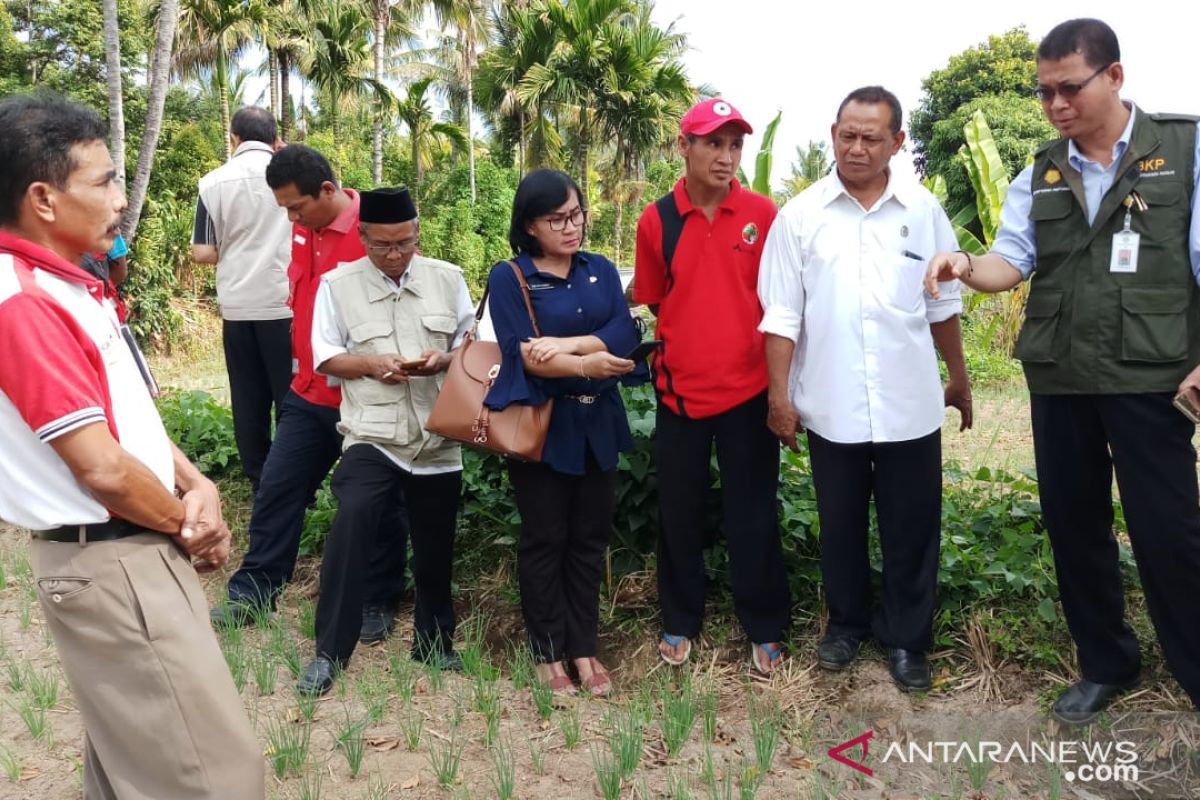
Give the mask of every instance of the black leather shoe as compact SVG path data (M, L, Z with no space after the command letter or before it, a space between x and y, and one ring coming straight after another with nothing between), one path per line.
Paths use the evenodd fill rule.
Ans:
M854 661L860 651L861 641L854 636L825 636L818 646L817 657L819 666L825 669L837 671L845 669Z
M1119 695L1138 684L1136 679L1126 684L1104 684L1083 680L1066 689L1055 702L1052 711L1054 717L1061 722L1073 725L1086 724L1095 718Z
M385 641L391 634L395 624L396 616L395 610L387 606L379 605L366 605L363 610L359 641L363 644L369 645Z
M894 680L902 691L928 691L931 687L931 673L927 654L919 651L912 651L899 648L894 648L889 651L889 669Z
M254 624L256 613L256 605L243 601L230 600L210 609L210 620L212 625L217 628L236 628L245 627Z
M323 695L330 690L340 669L333 660L323 655L318 655L303 669L296 688L298 693L310 696L316 696Z

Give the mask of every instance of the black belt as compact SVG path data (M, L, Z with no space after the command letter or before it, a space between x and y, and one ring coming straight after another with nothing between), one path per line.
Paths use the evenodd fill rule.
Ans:
M572 400L585 405L590 405L596 402L598 395L583 395L585 394L577 395L568 394L561 397Z
M143 533L154 532L144 527L119 519L112 519L107 522L94 524L65 526L46 530L32 531L34 538L53 542L84 543L116 540Z

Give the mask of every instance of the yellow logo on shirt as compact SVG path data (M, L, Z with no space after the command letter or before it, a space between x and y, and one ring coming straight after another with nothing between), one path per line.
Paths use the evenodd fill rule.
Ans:
M1148 159L1139 161L1138 165L1140 172L1156 172L1162 170L1166 163L1165 158L1158 158L1156 159Z
M1062 175L1060 171L1054 168L1050 168L1045 174L1045 182L1050 185L1054 185L1062 180Z
M744 227L741 232L743 241L749 245L753 245L757 241L759 234L758 228L756 224L751 222Z

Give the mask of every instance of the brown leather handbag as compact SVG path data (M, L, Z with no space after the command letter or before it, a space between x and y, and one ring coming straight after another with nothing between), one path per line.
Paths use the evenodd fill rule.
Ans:
M476 312L474 327L465 336L462 344L454 353L438 397L425 425L427 431L469 446L525 461L537 462L541 459L552 411L552 398L537 406L513 402L501 411L490 410L483 401L500 373L502 359L499 343L477 340L477 330L486 306L488 294L486 289ZM535 336L541 335L533 310L528 286L518 264L509 262L520 284Z

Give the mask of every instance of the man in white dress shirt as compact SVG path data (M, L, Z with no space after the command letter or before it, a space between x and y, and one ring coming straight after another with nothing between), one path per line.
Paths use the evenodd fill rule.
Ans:
M798 450L797 434L807 431L821 527L822 571L830 624L817 652L821 667L837 670L849 666L870 634L888 651L891 672L901 690L927 690L931 684L927 653L931 645L940 539L941 459L940 431L944 404L959 408L963 430L971 425L971 396L963 358L959 320L961 301L956 281L944 285L936 302L923 289L924 264L935 252L956 247L952 226L933 196L917 183L894 180L887 164L904 143L899 102L891 92L874 85L853 91L841 104L832 131L837 169L785 205L766 239L758 285L764 316L769 377L769 427L789 449ZM874 496L883 552L881 607L873 617L868 543L869 500ZM935 343L947 365L950 379L943 393L934 350Z

